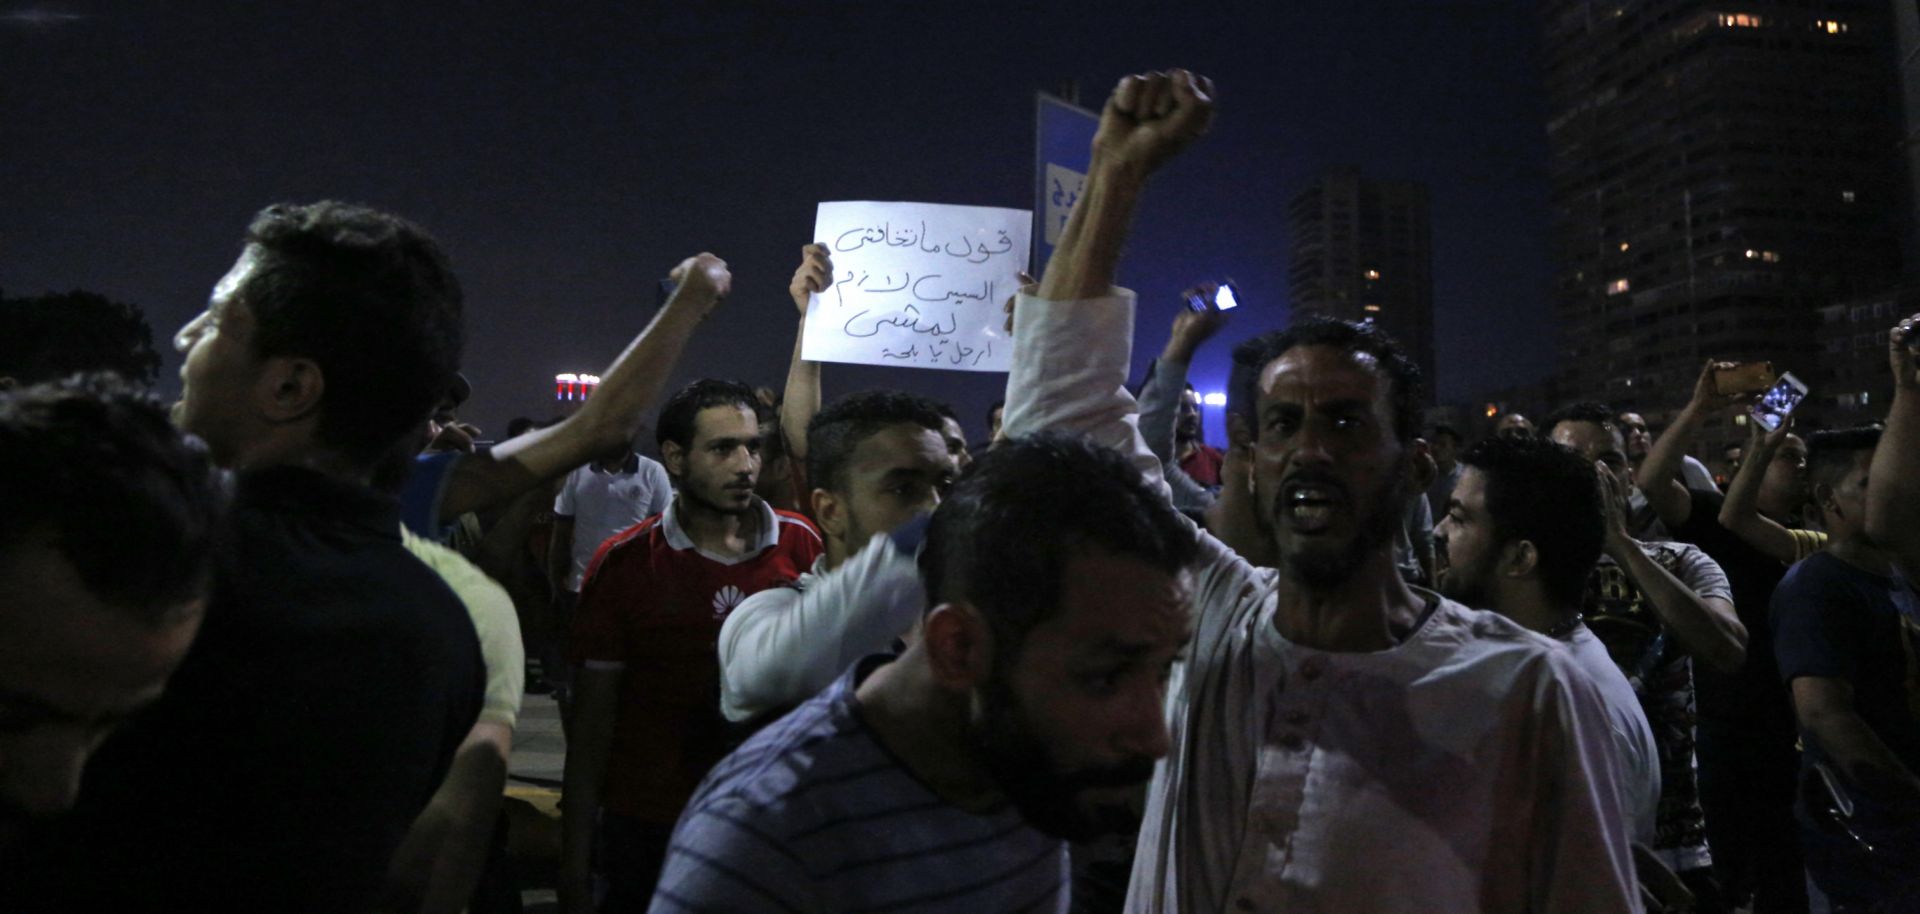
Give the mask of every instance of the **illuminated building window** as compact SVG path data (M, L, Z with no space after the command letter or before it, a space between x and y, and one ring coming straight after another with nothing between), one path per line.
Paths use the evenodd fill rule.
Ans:
M1363 310L1369 313L1379 313L1381 310L1381 306L1377 304L1367 304L1363 306Z
M1780 259L1778 252L1752 249L1745 250L1745 258L1752 260L1758 260L1768 263L1777 263Z
M1845 34L1848 30L1847 23L1836 20L1815 20L1814 29L1830 35Z
M1753 14L1743 13L1735 13L1733 14L1721 14L1718 18L1719 23L1722 27L1739 28L1758 28L1764 25L1762 17Z
M1841 198L1844 203L1852 203L1856 202L1856 193L1851 190L1843 190L1841 193Z
M1627 252L1630 248L1630 242L1623 241L1619 243L1618 248L1620 252Z
M1381 277L1381 273L1376 269L1369 269L1365 271L1364 275L1367 280L1379 280Z
M1622 294L1630 291L1631 286L1628 278L1620 278L1614 280L1607 285L1607 294L1612 295Z

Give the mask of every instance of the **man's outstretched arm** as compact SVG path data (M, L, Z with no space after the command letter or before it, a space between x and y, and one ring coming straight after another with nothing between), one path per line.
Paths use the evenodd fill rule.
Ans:
M655 404L695 328L731 290L731 276L724 261L704 252L683 262L669 275L679 286L654 318L607 370L599 387L574 415L559 424L503 442L487 453L466 456L453 466L443 492L437 518L443 524L465 513L501 504L540 483L557 477L597 457L625 448L638 432L645 412Z
M1014 314L1015 364L1009 377L1002 435L1011 437L1051 428L1084 433L1132 458L1152 485L1166 491L1159 464L1140 437L1135 422L1135 403L1125 389L1133 324L1132 295L1112 285L1138 197L1152 172L1205 132L1212 115L1212 83L1185 71L1124 77L1105 106L1094 142L1086 186L1074 207L1036 293L1023 289Z
M1885 430L1869 469L1866 508L1866 524L1869 537L1891 553L1905 575L1920 574L1920 364L1913 345L1920 344L1920 314L1915 314L1889 331L1889 359L1894 378L1894 398L1887 417ZM1910 334L1917 338L1911 343L1907 339Z

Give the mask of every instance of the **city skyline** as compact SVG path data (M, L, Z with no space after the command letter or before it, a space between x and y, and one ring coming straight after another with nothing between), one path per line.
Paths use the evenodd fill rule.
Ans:
M561 15L506 8L421 4L367 11L324 4L167 6L72 2L1 8L0 110L11 131L0 162L14 180L0 218L0 285L11 297L82 287L144 308L162 349L230 264L247 217L266 202L334 197L381 205L418 221L443 240L469 293L471 417L492 434L511 416L548 410L553 374L600 370L652 312L655 281L682 256L711 249L735 267L736 295L696 337L673 380L726 370L777 388L794 328L784 289L820 201L872 199L1031 207L1033 92L1073 80L1090 107L1126 72L1183 64L1216 78L1223 108L1212 136L1162 176L1144 202L1120 280L1141 293L1135 376L1159 348L1186 285L1233 276L1246 302L1231 329L1195 363L1195 384L1222 390L1231 342L1283 323L1288 312L1286 200L1315 172L1338 163L1432 187L1437 345L1444 399L1544 375L1552 366L1546 293L1544 143L1533 6L1525 2L1304 4L1251 12L1206 6L1190 11L1059 5L934 16L873 6L625 8ZM976 435L1003 378L832 366L826 394L891 384L952 399ZM167 351L160 389L177 391L178 356Z

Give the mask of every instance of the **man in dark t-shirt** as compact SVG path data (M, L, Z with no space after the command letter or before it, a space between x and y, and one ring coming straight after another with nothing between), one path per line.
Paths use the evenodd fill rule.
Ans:
M1881 433L1875 427L1815 434L1809 441L1813 501L1831 538L1827 548L1793 567L1774 593L1771 609L1775 648L1782 678L1790 687L1805 747L1803 767L1829 776L1852 807L1848 828L1821 827L1819 815L1829 803L1814 791L1802 836L1809 873L1839 911L1866 908L1896 898L1920 904L1920 758L1920 600L1886 553L1865 532L1867 472ZM1912 910L1902 904L1887 910Z
M474 626L454 594L401 544L399 504L368 486L377 467L419 428L448 385L459 359L462 298L444 255L423 231L395 217L358 206L272 206L255 217L238 263L214 288L207 311L176 334L186 362L176 421L205 441L214 460L237 474L230 532L216 552L215 581L202 629L163 698L100 749L71 816L60 822L9 880L9 911L343 912L371 910L394 849L433 794L480 709L484 673Z
M1807 911L1805 882L1792 808L1799 762L1792 706L1776 662L1767 611L1775 589L1788 569L1780 561L1757 550L1717 522L1723 498L1719 493L1691 490L1691 509L1685 521L1671 529L1674 539L1696 545L1720 565L1729 582L1735 609L1748 634L1747 658L1737 672L1727 673L1702 665L1695 667L1700 792L1717 874L1732 897L1753 896L1756 913Z

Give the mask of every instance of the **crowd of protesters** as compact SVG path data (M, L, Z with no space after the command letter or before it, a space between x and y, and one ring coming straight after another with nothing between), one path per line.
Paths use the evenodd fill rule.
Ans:
M554 692L567 733L558 888L562 911L1535 911L1920 911L1920 400L1919 314L1887 332L1895 395L1883 424L1801 434L1754 425L1736 472L1719 482L1687 453L1706 421L1749 404L1719 389L1715 361L1657 438L1641 415L1581 401L1534 421L1509 413L1485 441L1423 424L1421 371L1376 326L1312 316L1234 347L1226 447L1205 443L1187 368L1228 321L1220 310L1182 311L1146 379L1128 385L1136 299L1113 283L1136 206L1156 170L1208 131L1215 89L1180 70L1123 78L1104 107L1085 187L1041 276L1007 303L1014 364L980 443L946 404L888 389L821 402L821 366L795 352L780 394L713 377L666 390L686 342L733 291L726 263L702 252L671 270L675 289L574 415L480 447L455 411L464 398L462 288L435 241L399 216L333 202L261 210L203 313L177 332L184 392L171 411L109 373L47 377L0 367L0 905L19 911L500 911L501 797L523 693ZM799 313L834 281L828 249L808 244L788 291Z

